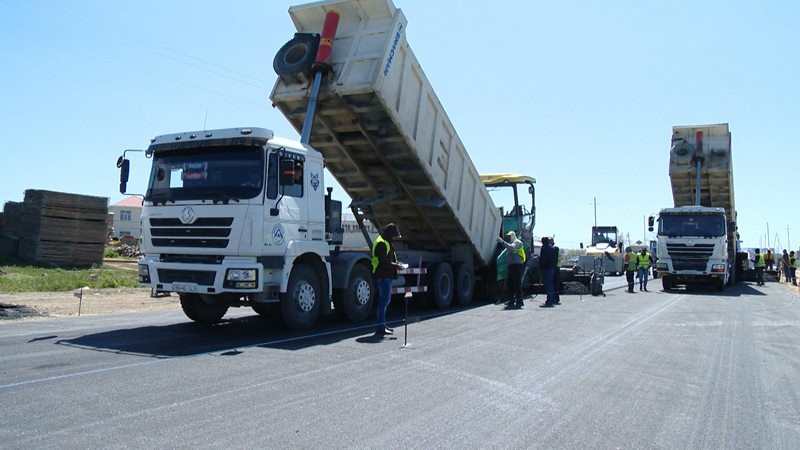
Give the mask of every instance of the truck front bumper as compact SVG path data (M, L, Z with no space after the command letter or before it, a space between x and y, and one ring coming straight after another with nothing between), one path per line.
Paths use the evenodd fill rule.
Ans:
M255 258L225 257L219 264L185 263L163 262L156 257L146 256L139 261L139 286L150 287L158 291L167 292L210 294L217 294L229 292L242 294L262 292L264 283L264 268Z

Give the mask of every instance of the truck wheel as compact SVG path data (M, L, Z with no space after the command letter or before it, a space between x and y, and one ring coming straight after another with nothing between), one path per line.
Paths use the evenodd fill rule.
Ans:
M442 310L448 308L452 301L454 295L455 287L453 272L449 263L445 262L433 264L430 271L431 275L428 279L428 297L430 302L438 309Z
M355 322L364 320L368 317L374 302L375 292L373 278L371 271L365 266L361 264L356 264L353 268L349 278L347 288L343 290L339 290L334 299L335 310L340 317Z
M181 306L186 316L190 319L196 322L206 324L213 324L219 322L228 310L229 306L221 300L214 301L213 296L205 296L205 299L198 294L180 294L180 300Z
M662 285L662 289L663 291L667 291L672 290L673 286L671 278L662 276L661 281Z
M455 278L456 284L455 296L459 304L465 306L471 303L474 295L475 285L475 277L473 264L467 263L461 263L456 268L456 274Z
M312 268L306 265L299 265L292 269L289 279L286 293L280 294L280 305L282 318L287 327L293 330L302 330L312 327L319 316L322 300L321 292L316 274Z

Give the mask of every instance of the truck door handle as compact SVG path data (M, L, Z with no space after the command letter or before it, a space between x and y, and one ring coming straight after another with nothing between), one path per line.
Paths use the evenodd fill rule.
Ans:
M301 232L307 232L307 229L305 228L298 228L298 231Z

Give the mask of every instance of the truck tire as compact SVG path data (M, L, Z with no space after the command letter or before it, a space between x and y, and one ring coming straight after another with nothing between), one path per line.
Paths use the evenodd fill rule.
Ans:
M471 303L474 295L475 287L475 281L474 266L469 263L461 263L456 267L455 274L455 293L456 299L460 305L465 306Z
M213 324L219 322L226 313L229 307L224 301L215 301L209 302L205 300L198 294L180 294L180 301L182 309L188 318L196 322L204 324Z
M672 289L673 288L673 284L671 278L662 276L661 278L662 288L663 291L668 291Z
M280 306L282 319L287 327L292 330L302 330L307 329L314 325L319 315L323 298L316 273L312 268L304 264L300 264L292 269L289 279L286 293L280 294Z
M296 33L294 37L281 47L274 57L273 64L273 68L278 76L288 82L301 82L305 80L301 76L302 74L306 79L310 78L311 70L316 58L319 41L319 36L315 34L303 33Z
M445 262L440 262L432 265L428 279L428 298L430 303L438 309L443 310L449 307L453 299L455 288L455 282L452 269L449 263Z
M335 310L340 317L355 322L365 320L369 315L373 305L375 296L375 291L373 277L371 272L364 264L356 264L353 268L349 277L347 287L341 290L337 290L334 300Z

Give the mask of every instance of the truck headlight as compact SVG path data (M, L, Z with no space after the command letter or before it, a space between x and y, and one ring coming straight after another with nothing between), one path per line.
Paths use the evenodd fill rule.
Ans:
M724 273L725 271L725 265L723 264L713 264L712 267L711 272L718 273Z
M228 269L226 276L226 281L257 281L257 269Z
M138 267L138 278L140 283L150 283L149 267L145 264L139 264Z

